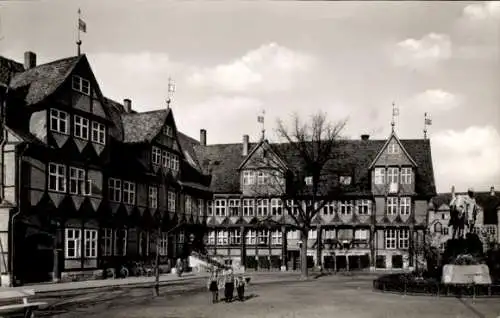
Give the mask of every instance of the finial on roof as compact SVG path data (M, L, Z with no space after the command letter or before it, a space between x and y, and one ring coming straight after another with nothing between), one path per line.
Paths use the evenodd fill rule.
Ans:
M261 140L264 141L265 139L265 110L262 110L261 116L260 114L258 117L258 123L261 123L262 128L261 133L262 131Z
M425 111L424 118L424 130L423 128L424 135L424 139L427 139L427 127L431 125L432 125L432 119L428 117L427 111L426 113Z
M395 125L396 117L399 116L399 107L398 109L395 105L395 102L393 102L392 105L392 117L391 124L393 134L395 131Z
M168 83L168 96L166 101L167 103L167 108L170 108L170 104L174 93L175 91L175 85L171 78L169 76Z
M79 7L78 12L78 30L77 35L78 37L76 42L77 46L77 55L80 56L81 54L81 46L82 42L80 38L80 32L86 33L86 24L81 18L81 11Z

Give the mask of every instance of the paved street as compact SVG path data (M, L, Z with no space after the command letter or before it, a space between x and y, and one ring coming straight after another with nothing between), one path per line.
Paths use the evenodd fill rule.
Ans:
M309 281L298 281L296 274L282 275L262 275L254 277L247 293L250 298L243 302L211 304L206 289L204 278L190 280L182 282L173 282L161 289L162 297L153 298L151 288L112 287L104 292L73 291L64 293L59 298L55 297L45 298L52 306L40 315L47 317L160 317L306 317L351 317L355 318L376 317L465 317L495 318L500 315L500 301L496 299L473 299L440 298L421 296L404 296L374 292L371 287L373 276L328 276Z

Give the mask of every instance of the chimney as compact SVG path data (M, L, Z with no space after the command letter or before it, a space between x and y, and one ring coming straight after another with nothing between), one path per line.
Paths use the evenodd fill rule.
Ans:
M366 134L362 134L361 137L362 140L364 141L369 140L370 135Z
M132 109L132 105L131 105L132 103L130 99L124 99L123 101L124 109L126 113L130 113Z
M242 154L243 156L247 156L248 155L249 139L249 135L243 135L243 147Z
M206 130L204 129L200 129L200 143L202 146L206 146Z
M28 51L24 53L24 66L25 70L27 70L36 67L36 55L34 52Z
M493 185L490 189L490 194L491 196L495 196L496 194L495 193L495 189Z

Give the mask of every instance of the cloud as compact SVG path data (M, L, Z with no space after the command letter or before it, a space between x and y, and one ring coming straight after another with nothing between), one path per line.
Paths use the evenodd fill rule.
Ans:
M460 192L472 186L476 189L489 189L490 185L500 186L500 136L497 130L492 126L478 127L480 126L472 126L462 131L448 130L436 133L432 139L432 148L434 163L435 178L439 189L443 190L450 189L451 185L455 185Z
M404 66L412 68L420 68L430 66L441 60L445 60L451 57L452 51L452 43L449 36L445 34L430 33L419 39L408 38L396 44L394 55L394 63L398 66Z
M206 87L211 89L229 92L268 91L284 91L293 87L297 75L310 69L314 63L314 58L306 54L300 53L274 43L269 43L247 53L241 58L234 60L227 64L218 65L212 68L201 69L194 72L188 77L188 83L195 87Z
M448 111L454 109L458 107L462 104L462 98L449 92L445 91L441 89L430 89L423 92L417 94L411 98L409 104L414 109L423 109L427 111Z
M466 6L463 10L463 16L467 19L474 21L477 21L491 19L500 19L500 2L496 1L485 1L487 2L473 4Z

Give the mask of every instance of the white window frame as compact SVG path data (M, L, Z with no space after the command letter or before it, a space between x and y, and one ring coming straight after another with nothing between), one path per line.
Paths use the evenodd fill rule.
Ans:
M229 241L229 234L228 230L217 230L217 246L223 246L228 245Z
M245 239L245 243L248 245L256 245L257 238L257 234L256 230L252 229L250 229L246 232Z
M86 179L85 176L86 174L84 169L73 167L69 167L69 193L71 194L75 194L77 195L86 193L85 188L85 183Z
M267 229L260 229L258 230L257 231L257 243L260 245L269 245L269 230Z
M166 256L168 252L168 233L166 232L162 232L160 237L159 244L159 248L158 250L160 255L162 256Z
M213 201L211 200L207 200L207 215L209 216L213 216Z
M257 172L257 184L260 185L264 185L268 184L269 180L269 176L267 172L261 170Z
M158 207L158 187L156 186L149 186L148 193L148 199L149 207L153 209L157 209Z
M322 236L323 240L329 240L336 239L335 229L323 229L322 232L323 230Z
M124 228L120 228L122 229L114 229L114 236L113 243L114 255L117 256L125 256L127 255L128 241L128 229ZM123 246L123 250L121 254L118 254L118 234L120 233L124 234L122 238L121 238Z
M215 245L216 241L215 240L215 235L216 237L215 233L217 232L213 231L213 230L208 232L208 245Z
M400 176L401 182L401 184L411 184L412 182L412 168L404 167L405 168L401 168Z
M109 200L113 202L121 202L122 198L122 180L114 178L109 178L108 183L108 192Z
M316 240L317 238L317 229L310 229L308 232L308 240Z
M89 121L88 119L78 115L74 115L73 120L73 133L75 137L87 140L89 139Z
M388 154L399 154L400 152L400 148L398 143L394 141L392 141L388 146Z
M311 176L306 176L304 179L305 184L308 186L312 186L313 182L313 177Z
M128 181L123 181L123 203L131 205L135 205L136 197L136 185L134 182Z
M387 169L387 184L391 184L394 183L398 184L399 182L399 168L395 167L390 167L388 168Z
M94 229L85 229L84 232L84 254L85 258L97 258L98 244L98 230Z
M229 244L232 245L240 245L241 243L241 233L240 229L231 229L229 233Z
M172 126L168 125L165 125L163 128L163 134L169 137L173 137L173 130Z
M91 141L95 143L102 144L102 145L106 144L106 126L103 124L98 122L92 121Z
M352 182L352 177L350 176L341 176L340 175L339 180L342 185L350 185Z
M243 171L243 184L246 185L251 185L255 184L255 171L250 170L247 170Z
M298 240L300 238L299 231L297 230L290 230L288 231L287 232L287 240Z
M386 184L386 173L385 168L375 168L374 173L374 183L377 185L382 185Z
M355 229L354 236L355 240L363 241L367 241L368 239L369 234L369 230L365 229Z
M155 146L152 147L151 156L152 164L155 165L160 165L162 162L162 152L160 148Z
M70 117L68 113L54 108L50 109L50 130L59 133L67 135L69 135L69 121Z
M113 254L113 230L110 228L104 228L103 231L103 235L102 240L103 244L102 249L102 256L112 256Z
M410 215L411 211L411 197L400 197L399 204L399 211L400 215Z
M171 156L169 152L165 150L162 150L161 153L161 163L163 167L167 168L171 168Z
M243 199L243 216L255 216L254 205L255 204L254 199Z
M81 233L81 229L70 228L66 228L65 231L65 258L68 259L77 259L81 258L81 247L82 242ZM69 241L74 243L74 247L70 249L69 245ZM70 254L70 251L74 252Z
M272 199L271 200L271 214L274 216L281 216L283 212L283 203L281 199L279 198L274 198Z
M299 205L296 201L292 200L286 200L286 205L288 208L286 209L288 214L292 213L293 215L297 215L299 212Z
M271 234L271 245L282 245L282 231L280 230L273 230Z
M61 164L53 163L49 163L48 172L49 176L48 185L49 191L62 192L66 192L66 166Z
M408 249L409 247L409 243L410 231L407 229L400 229L398 235L398 245L399 249Z
M267 216L269 211L268 212L269 200L267 199L257 199L257 216Z
M214 208L215 216L226 216L227 209L226 202L227 204L226 199L218 199L214 200Z
M335 207L336 205L335 201L331 201L326 203L325 204L323 207L323 214L326 215L334 215L335 211Z
M229 199L228 202L228 215L233 216L239 216L240 200L241 199Z
M388 249L397 249L397 230L395 229L386 229L385 232L385 248Z
M371 214L371 210L372 204L371 200L365 199L360 199L362 200L358 200L358 214L361 215L369 215Z
M352 201L348 200L342 200L340 201L339 202L339 211L341 215L351 215L353 211L352 206Z
M386 214L389 215L396 215L398 212L398 197L393 196L391 197L387 197L386 204Z
M90 95L90 81L79 76L75 75L73 75L72 80L72 89L86 95Z
M176 210L176 193L172 191L168 191L168 202L167 200L168 210L170 212L175 212Z

